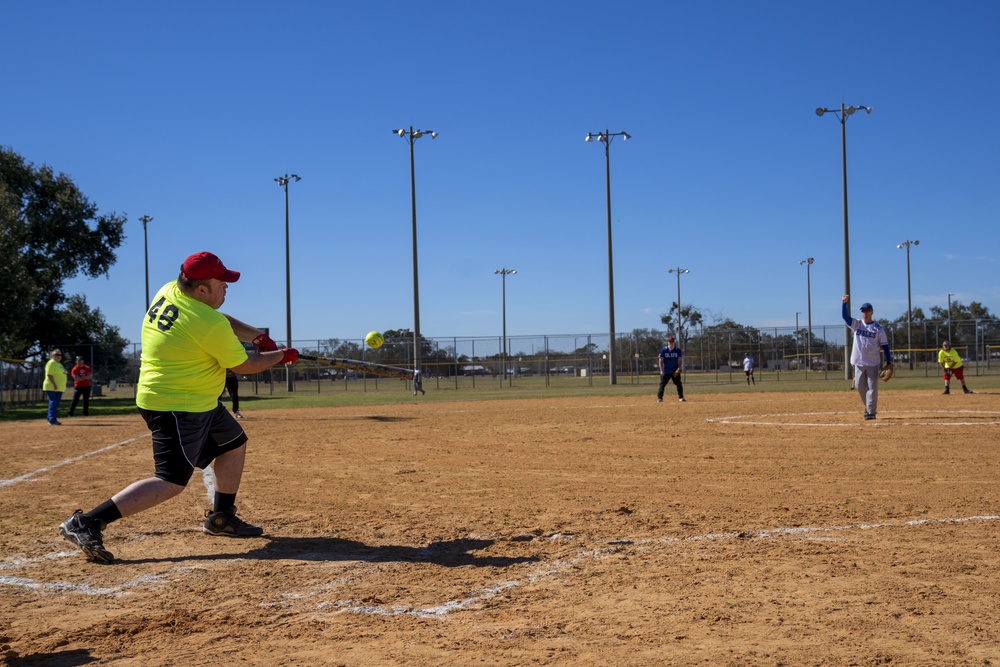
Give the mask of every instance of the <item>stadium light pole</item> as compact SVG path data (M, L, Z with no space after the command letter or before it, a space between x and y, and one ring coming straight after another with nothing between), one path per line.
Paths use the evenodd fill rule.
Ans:
M948 339L951 343L952 335L952 330L951 326L952 322L952 314L951 297L956 295L953 293L947 293L948 307Z
M677 308L678 312L677 317L677 336L680 340L680 344L684 346L684 339L682 333L681 308L681 283L680 278L681 274L686 274L690 273L690 269L681 268L681 267L668 269L668 273L677 273Z
M438 135L437 131L414 129L411 124L408 130L404 128L391 130L394 134L405 140L409 145L411 198L412 271L414 316L413 349L413 356L414 370L419 371L421 364L420 341L419 297L418 274L417 229L414 158L414 141L428 134L433 141Z
M809 257L800 262L800 266L805 264L807 268L807 321L808 331L807 346L808 368L812 371L811 346L812 331L811 326L811 292L810 267L815 262L814 258Z
M607 234L608 258L609 310L609 349L608 353L609 379L611 386L616 384L615 354L614 353L616 332L615 330L614 294L612 238L612 222L610 172L610 144L615 137L622 137L623 141L631 140L631 135L624 131L612 133L607 129L602 133L600 132L596 134L588 132L585 138L586 142L593 142L595 138L605 145L606 182Z
M146 305L144 306L144 310L150 307L149 285L148 268L148 254L147 231L147 224L154 219L152 216L144 215L138 219L143 224L144 244L145 283L145 291Z
M518 271L511 269L502 268L495 270L495 274L501 275L502 281L502 342L503 348L501 354L501 380L505 377L506 366L505 361L507 354L506 314L506 302L505 283L507 275L515 275Z
M912 350L911 325L912 315L911 282L910 257L910 247L919 245L919 240L906 240L896 246L900 249L905 248L906 252L907 280L907 293L908 299L907 322L907 340L909 364L909 369L914 371L914 366Z
M289 226L289 199L288 188L289 182L293 180L298 183L301 179L297 174L285 174L274 179L284 191L285 215L285 249L286 271L286 319L287 347L293 347L292 339L290 275L290 249ZM293 373L290 368L286 368L286 388L288 392L294 391Z
M822 116L826 113L834 113L841 124L842 154L843 212L844 260L844 294L850 296L850 286L849 238L848 219L847 162L846 141L846 120L857 111L864 110L869 116L872 111L872 106L846 106L842 103L840 109L817 108L815 112L818 116ZM845 325L844 361L845 378L849 380L852 374L849 358L851 336L850 327ZM848 312L851 312L850 305L850 299L847 300Z
M799 315L802 313L798 310L795 315L796 319L795 332L796 332L795 336L796 346L796 358L798 358L799 352L798 331L799 333Z

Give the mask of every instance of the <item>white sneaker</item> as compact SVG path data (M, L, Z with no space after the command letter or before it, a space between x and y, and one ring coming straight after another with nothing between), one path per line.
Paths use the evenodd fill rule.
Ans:
M681 397L680 399L679 397L679 402L686 402L685 399L686 398Z
M238 411L235 411L233 414L236 419L243 419L243 415Z

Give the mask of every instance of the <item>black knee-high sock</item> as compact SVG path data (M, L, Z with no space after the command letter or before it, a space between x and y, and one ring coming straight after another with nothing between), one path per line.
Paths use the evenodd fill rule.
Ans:
M229 494L216 491L214 495L214 512L225 512L230 513L235 504L236 495L235 493Z
M110 498L83 515L88 518L96 520L106 525L122 518L120 510Z

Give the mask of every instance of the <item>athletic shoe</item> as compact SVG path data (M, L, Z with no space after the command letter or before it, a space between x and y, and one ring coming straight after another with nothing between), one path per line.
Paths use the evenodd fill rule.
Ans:
M866 413L864 416L865 420L875 420L876 418L876 414L874 413Z
M679 402L686 402L685 399L686 398L680 397L679 400Z
M56 421L50 422L48 422L48 425L53 426L59 426L63 425L62 423L57 420Z
M657 398L657 402L660 403L664 402L663 401L663 399L661 398Z
M975 392L967 388L963 387L963 393L966 394L974 394Z
M59 532L64 538L78 546L92 562L107 564L113 563L114 557L103 545L102 530L103 526L101 522L86 517L81 510L76 510L73 515L59 526Z
M234 413L233 414L236 419L243 419L243 415L238 411L234 411Z
M946 387L942 393L944 395L946 395L950 394L950 388L948 387Z
M228 511L219 511L205 510L204 533L215 536L240 537L253 537L262 535L264 531L261 527L252 525L239 518L236 514L236 507Z

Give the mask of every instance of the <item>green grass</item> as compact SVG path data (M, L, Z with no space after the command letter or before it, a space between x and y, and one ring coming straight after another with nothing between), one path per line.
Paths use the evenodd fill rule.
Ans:
M245 382L241 387L240 408L245 413L259 410L364 405L388 405L400 403L554 398L584 396L653 396L659 380L653 376L642 376L637 383L635 376L619 374L617 385L610 385L607 375L588 378L565 376L551 376L547 385L544 377L525 377L501 384L498 378L478 377L473 388L471 378L460 378L457 387L454 379L424 379L426 394L414 397L405 383L396 381L307 382L298 383L294 392L289 393L283 384L272 387L261 382L253 394L253 383ZM743 374L734 372L730 383L728 374L692 373L686 376L684 386L686 396L771 392L830 392L851 390L850 382L831 372L825 380L821 375L805 378L804 373L758 373L756 386L747 387ZM115 395L91 398L91 415L136 415L136 409L131 388L119 386ZM927 377L924 372L902 369L889 385L882 384L881 391L941 390L944 382L936 376ZM45 419L46 402L42 400L30 406L5 406L0 415L0 422ZM977 392L1000 389L1000 375L969 375L966 382ZM73 393L68 391L60 408L61 420L65 417ZM961 391L959 382L952 382L953 390ZM666 390L672 396L674 389L671 383ZM222 402L228 407L230 403L227 395Z

